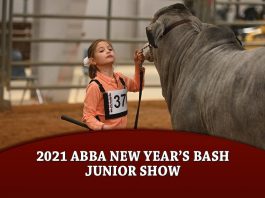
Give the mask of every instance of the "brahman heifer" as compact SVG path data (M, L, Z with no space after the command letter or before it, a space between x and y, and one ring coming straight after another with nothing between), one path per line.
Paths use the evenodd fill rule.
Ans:
M162 93L167 103L171 116L173 128L177 130L200 132L223 137L244 142L265 149L265 48L257 48L253 50L245 51L232 31L228 28L202 23L199 19L192 15L184 5L180 4L175 4L170 6L163 8L156 12L151 23L146 29L149 42L152 46L150 50L155 65L159 74L162 88Z

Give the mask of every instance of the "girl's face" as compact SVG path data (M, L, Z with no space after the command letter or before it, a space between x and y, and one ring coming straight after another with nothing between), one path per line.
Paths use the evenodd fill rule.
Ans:
M92 59L92 63L93 63L98 66L112 65L115 61L115 54L113 50L113 49L109 43L102 41L97 44L94 54L94 57Z

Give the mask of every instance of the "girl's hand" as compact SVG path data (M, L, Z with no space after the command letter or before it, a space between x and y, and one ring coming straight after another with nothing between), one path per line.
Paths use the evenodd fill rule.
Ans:
M136 50L134 54L134 59L135 65L138 65L139 66L144 62L145 58L142 52L138 50Z

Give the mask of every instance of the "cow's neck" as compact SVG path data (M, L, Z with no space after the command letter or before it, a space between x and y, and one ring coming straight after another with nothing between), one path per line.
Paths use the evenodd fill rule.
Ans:
M163 96L164 96L167 102L169 109L171 105L172 91L174 89L176 89L175 85L182 70L185 65L183 65L184 60L188 57L189 48L191 47L198 33L192 30L188 31L182 31L182 35L181 34L180 30L176 29L169 32L164 39L160 41L158 50L156 55L160 58L157 61L158 67L161 83Z

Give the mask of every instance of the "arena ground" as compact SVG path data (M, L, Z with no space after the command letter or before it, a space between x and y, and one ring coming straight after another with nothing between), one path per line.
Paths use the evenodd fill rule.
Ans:
M6 148L12 146L33 140L45 137L49 137L55 135L77 132L82 131L86 129L68 122L60 119L61 115L65 114L77 120L80 120L82 116L82 110L83 104L79 103L80 104L51 104L35 105L13 106L10 111L0 112L0 148L1 150ZM139 118L138 128L157 129L171 129L170 118L165 101L142 101ZM129 102L128 128L133 128L138 102Z

